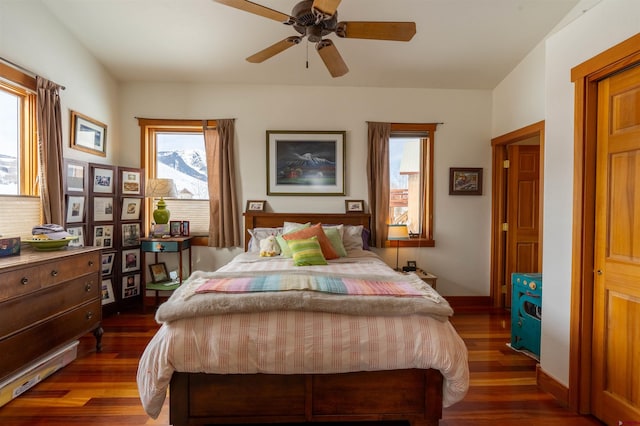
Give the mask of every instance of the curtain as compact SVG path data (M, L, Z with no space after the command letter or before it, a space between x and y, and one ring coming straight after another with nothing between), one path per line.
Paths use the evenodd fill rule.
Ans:
M389 142L391 130L391 123L368 122L368 143L367 168L369 206L371 214L371 238L372 242L375 247L384 247L387 239L389 207Z
M237 206L236 185L233 147L235 135L234 119L228 119L217 120L217 128L208 127L205 121L203 125L208 173L208 185L210 201L209 242L210 247L228 248L241 246L240 231Z
M37 102L38 156L40 197L42 206L44 223L64 224L63 169L62 127L59 91L60 86L41 77L36 77Z

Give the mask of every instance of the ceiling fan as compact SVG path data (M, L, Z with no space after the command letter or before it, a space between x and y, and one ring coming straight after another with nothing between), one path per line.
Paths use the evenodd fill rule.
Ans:
M347 66L336 47L331 40L322 38L332 33L342 38L349 38L400 41L409 41L416 34L416 26L414 22L337 21L337 8L342 0L302 0L294 6L290 15L269 8L247 0L213 0L219 3L274 20L293 27L300 35L288 37L246 58L247 62L260 63L293 46L300 43L305 36L311 42L316 43L316 49L333 78L345 75L349 71Z

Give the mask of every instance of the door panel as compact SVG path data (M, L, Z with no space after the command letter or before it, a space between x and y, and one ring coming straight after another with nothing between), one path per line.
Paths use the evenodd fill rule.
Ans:
M610 425L624 424L640 418L640 168L640 66L600 81L598 91L598 128L596 180L596 228L593 348L593 379L592 398L595 415Z
M540 185L539 172L539 154L540 150L538 145L509 145L508 150L508 156L510 165L508 170L507 211L507 220L508 226L506 248L505 274L507 285L505 303L507 307L511 307L511 273L516 272L538 272L539 234L539 189Z

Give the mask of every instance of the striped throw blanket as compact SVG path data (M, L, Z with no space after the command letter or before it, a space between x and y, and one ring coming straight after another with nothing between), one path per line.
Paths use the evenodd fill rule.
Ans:
M196 289L195 293L209 293L213 292L226 293L273 292L296 290L303 290L344 295L377 296L418 297L424 296L424 291L421 291L408 282L396 281L383 281L344 277L297 274L277 274L246 277L213 278L208 280Z

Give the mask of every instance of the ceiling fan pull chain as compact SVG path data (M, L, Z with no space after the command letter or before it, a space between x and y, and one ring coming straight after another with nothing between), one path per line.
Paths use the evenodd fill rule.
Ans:
M309 43L307 39L306 48L306 69L309 69Z

